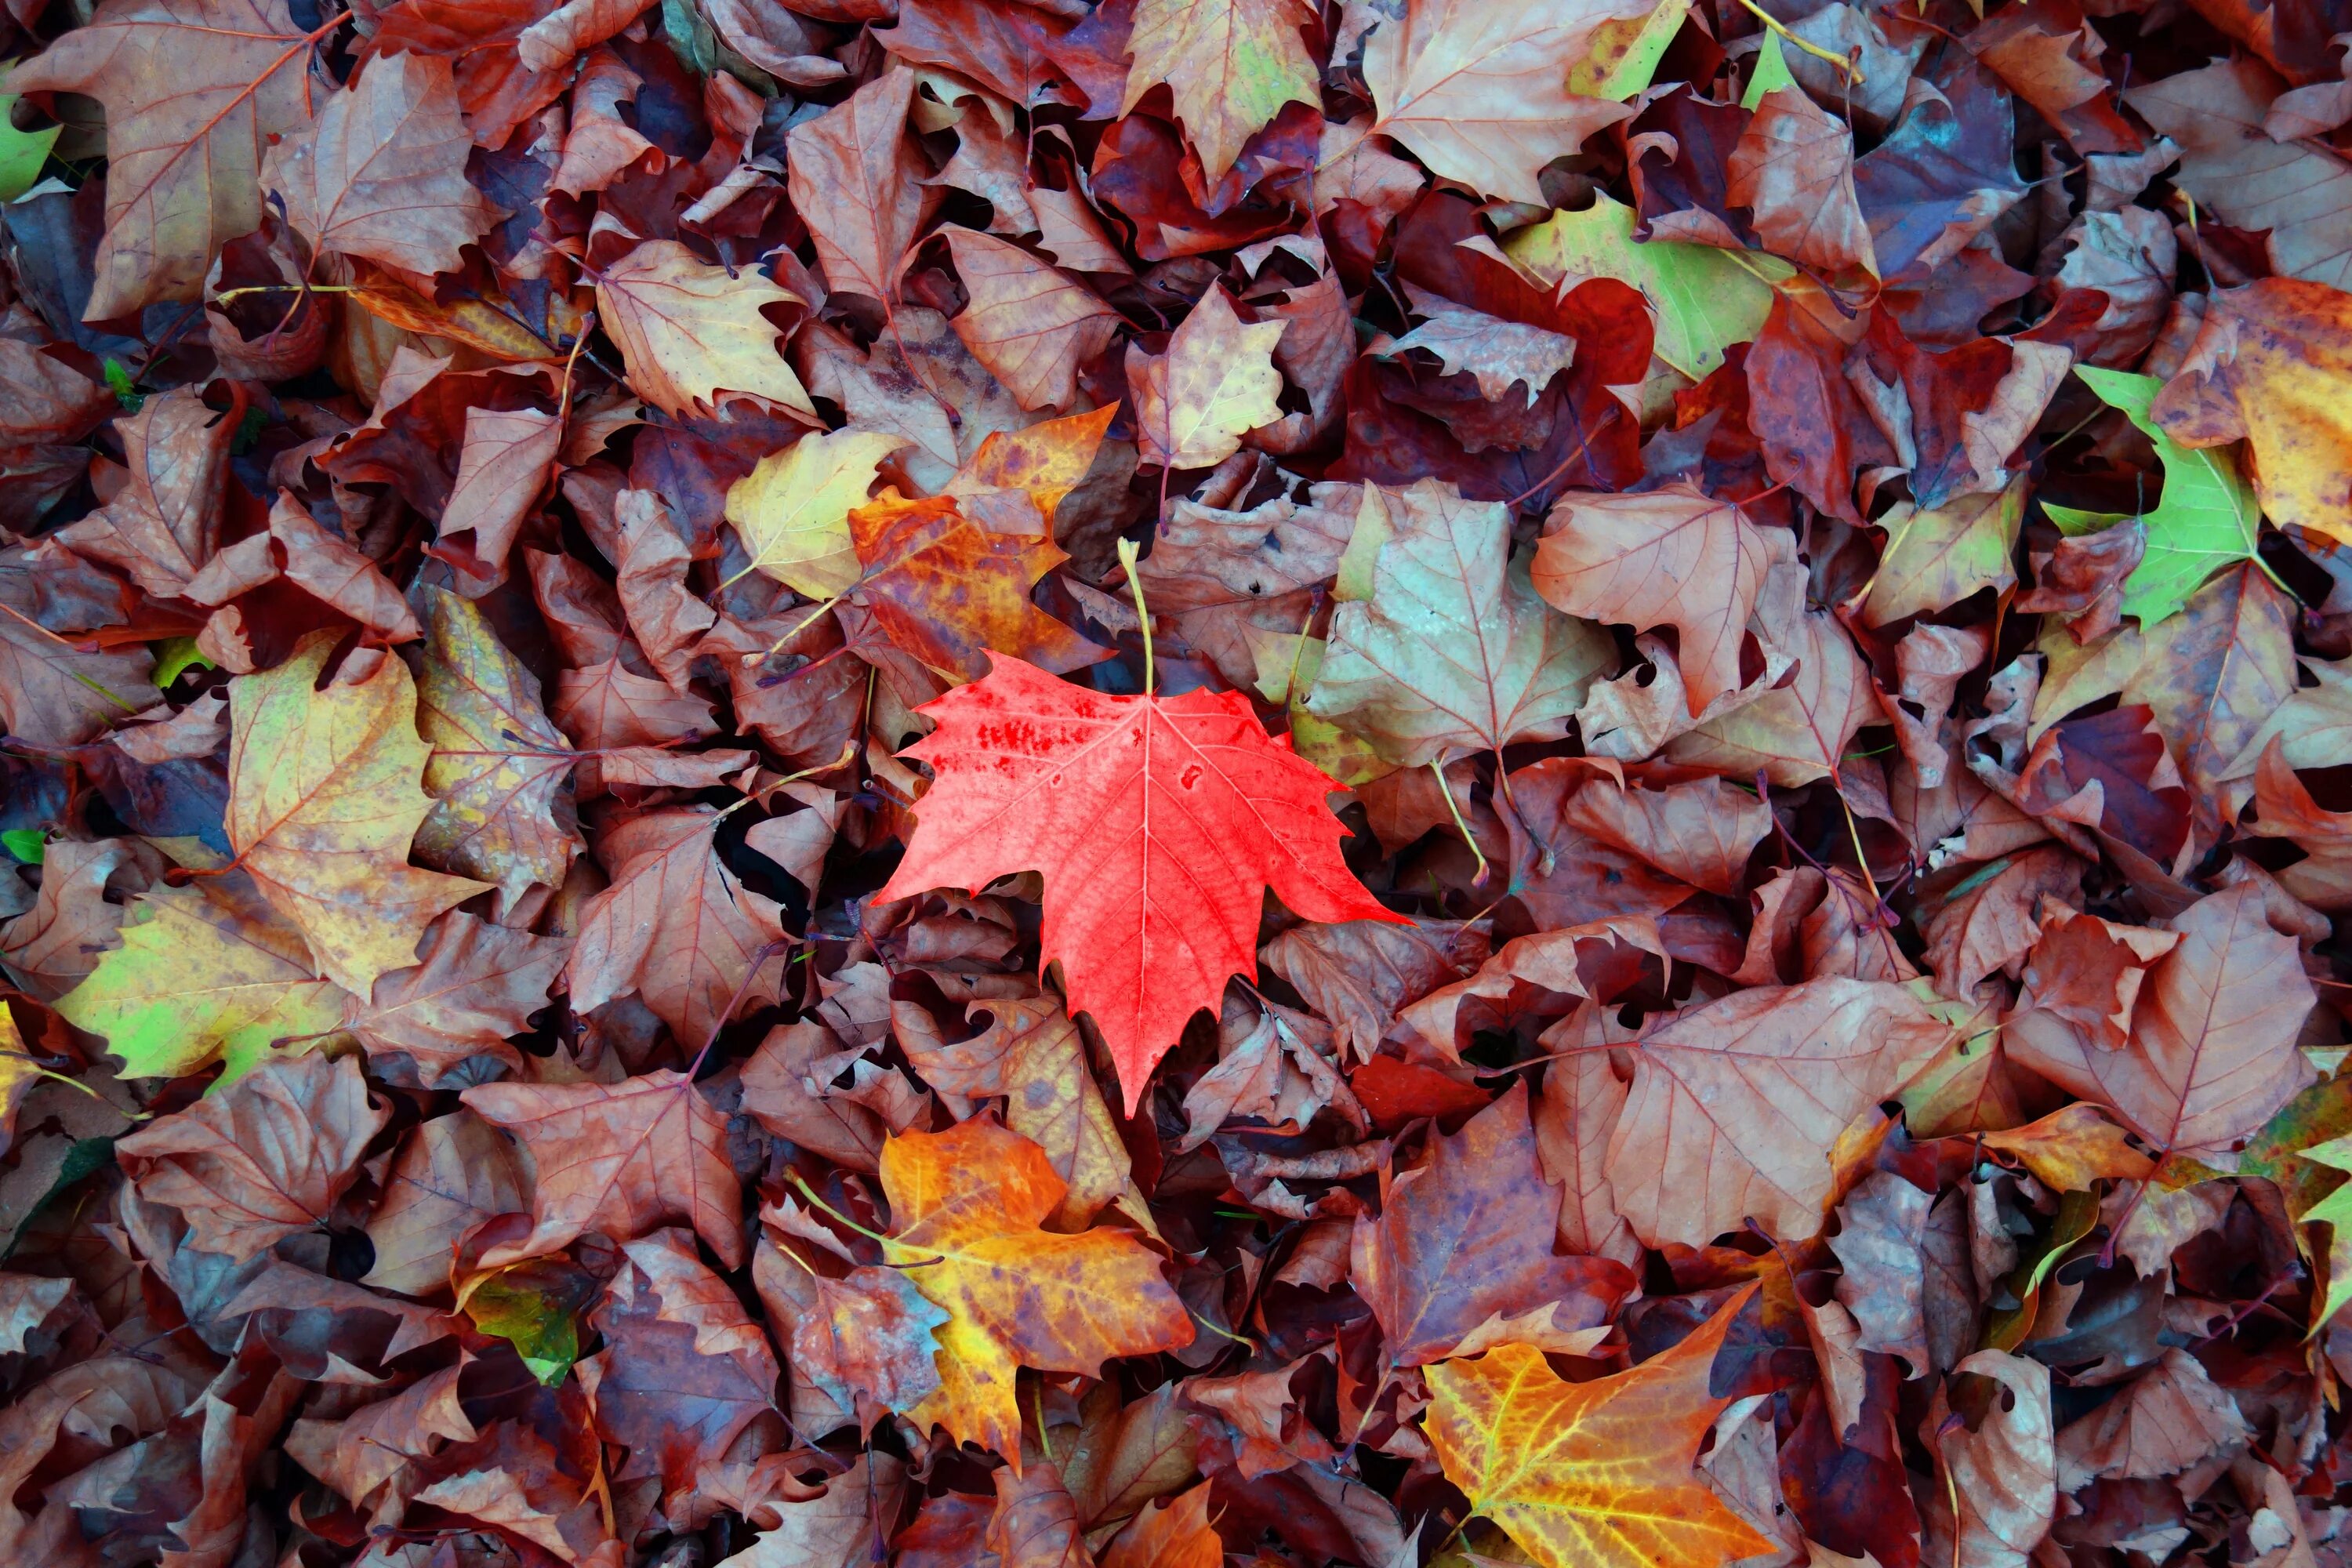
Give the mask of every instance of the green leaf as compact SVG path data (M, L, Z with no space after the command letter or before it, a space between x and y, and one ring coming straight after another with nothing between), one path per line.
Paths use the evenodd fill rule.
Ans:
M20 99L16 94L0 92L0 202L15 201L37 182L52 147L63 131L62 124L28 132L16 129L11 116ZM0 87L5 87L6 76L16 62L0 66Z
M1768 30L1747 88L1740 100L1740 107L1752 111L1768 92L1798 86L1787 66L1778 34Z
M1596 32L1587 56L1569 72L1568 86L1570 92L1613 101L1625 101L1650 86L1664 53L1673 42L1691 7L1691 0L1661 0L1645 17L1608 21Z
M2326 1223L2332 1227L2327 1272L2327 1285L2324 1300L2312 1321L2315 1329L2328 1323L2352 1299L2352 1183L2338 1187L2300 1216L2305 1224ZM2352 1134L2303 1150L2300 1157L2338 1172L2352 1173Z
M1615 277L1642 291L1658 320L1654 353L1673 368L1696 382L1720 366L1729 345L1753 340L1767 318L1773 296L1772 281L1793 275L1795 268L1779 258L1673 241L1640 241L1635 238L1636 210L1601 193L1589 209L1555 212L1549 219L1510 237L1504 247L1509 257L1546 279Z
M2189 595L2213 574L2234 563L2254 559L2261 514L2254 494L2225 448L2189 449L2173 441L2149 417L2149 407L2163 383L2157 377L2078 365L2074 373L2105 402L2122 412L2151 439L2166 471L2162 498L2156 509L2140 514L2147 534L2145 557L2125 582L2122 611L2147 627L2180 611ZM2064 532L2096 531L2099 515L2045 507Z
M157 665L152 683L160 689L168 687L190 668L200 666L207 669L216 668L214 661L201 652L195 638L183 637L160 640L152 646Z
M110 356L103 361L102 373L105 383L126 412L137 413L143 405L144 395L137 390L135 382L129 370L121 361Z
M248 879L237 872L184 888L159 887L135 900L122 928L122 945L102 955L94 973L58 1002L57 1009L70 1024L103 1037L129 1077L176 1077L225 1057L228 1067L215 1088L251 1068L281 1039L302 1036L311 1042L340 1026L345 993L315 976L302 936L263 900Z
M42 829L17 829L0 830L0 845L5 845L9 854L21 863L34 865L43 864L45 857L45 834Z
M594 1290L594 1282L577 1268L560 1258L526 1260L483 1281L466 1300L464 1310L479 1331L512 1342L524 1363L544 1385L560 1384L580 1355L576 1315Z

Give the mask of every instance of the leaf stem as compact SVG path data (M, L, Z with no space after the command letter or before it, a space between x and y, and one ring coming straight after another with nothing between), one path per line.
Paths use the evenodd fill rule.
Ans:
M1138 570L1139 551L1135 542L1121 538L1117 544L1118 557L1125 572L1140 624L1143 647L1143 679L1145 698L1152 698L1155 690L1155 666L1150 619Z
M1490 867L1451 794L1450 787L1444 773L1445 759L1442 756L1429 764L1457 829L1475 859L1477 868L1472 886L1481 886L1486 882L1490 875Z
M1862 85L1866 79L1857 61L1832 52L1796 35L1786 26L1761 7L1755 0L1738 0L1739 4L1790 46L1834 66L1845 73L1849 86Z

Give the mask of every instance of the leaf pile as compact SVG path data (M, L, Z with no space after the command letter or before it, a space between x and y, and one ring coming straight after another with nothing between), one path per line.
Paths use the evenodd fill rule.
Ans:
M0 1562L58 1568L1421 1568L2322 1567L2352 1552L2352 10L2318 0L10 0L0 27Z

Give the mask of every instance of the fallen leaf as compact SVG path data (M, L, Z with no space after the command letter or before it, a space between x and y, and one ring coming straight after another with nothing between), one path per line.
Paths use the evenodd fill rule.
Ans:
M514 1135L535 1163L534 1225L529 1236L486 1248L478 1263L484 1268L557 1252L591 1228L629 1241L670 1220L685 1219L730 1269L746 1261L739 1183L724 1153L725 1121L685 1074L659 1069L616 1084L493 1084L467 1089L461 1096L468 1110Z
M1130 1235L1099 1228L1074 1235L1054 1235L1037 1227L1063 1201L1065 1186L1034 1143L985 1121L973 1120L938 1135L912 1131L886 1143L880 1173L894 1227L884 1250L890 1264L909 1270L917 1290L950 1313L950 1321L934 1331L941 1387L907 1414L923 1428L934 1424L1004 1456L1015 1473L1023 1472L1013 1380L1019 1365L1096 1376L1108 1357L1146 1355L1192 1343L1193 1326L1161 1276L1159 1258Z
M430 753L416 731L416 690L405 666L392 657L353 654L323 691L318 686L337 639L331 632L310 637L283 664L232 682L227 832L237 860L265 898L299 929L321 973L352 993L365 995L380 974L412 965L423 930L437 914L483 889L477 881L415 869L406 863L412 840L433 804L419 783Z
M729 393L758 397L814 423L815 413L800 381L774 346L778 330L761 311L765 305L806 303L755 269L738 274L704 263L676 241L656 240L640 246L600 276L596 288L599 321L621 350L633 389L672 417L715 410Z
M1476 1359L1442 1363L1424 1372L1432 1393L1429 1437L1445 1474L1468 1496L1474 1512L1495 1521L1533 1561L1551 1568L1589 1562L1712 1565L1769 1550L1772 1544L1738 1520L1694 1473L1698 1446L1728 1399L1710 1395L1709 1376L1725 1336L1753 1291L1742 1291L1677 1346L1630 1370L1584 1383L1563 1383L1531 1346L1504 1345Z
M919 805L914 842L881 896L897 899L941 884L976 889L1012 871L1045 868L1048 879L1045 953L1063 965L1070 1010L1092 1016L1110 1048L1129 1113L1140 1101L1150 1072L1196 1010L1215 1005L1230 975L1253 969L1259 906L1267 888L1309 920L1395 919L1356 883L1338 857L1338 825L1323 804L1331 782L1265 735L1238 694L1115 698L1082 692L1016 659L998 657L987 676L926 706L940 728L906 754L934 763L938 777Z
M1367 516L1377 506L1388 530L1373 561L1370 595L1341 605L1315 687L1299 705L1306 711L1362 735L1401 766L1420 766L1461 752L1557 737L1609 657L1606 639L1586 624L1549 614L1530 585L1525 557L1512 557L1508 513L1498 503L1470 501L1447 486L1426 480L1399 493L1366 487Z
M465 178L471 141L461 119L450 63L438 55L401 54L377 58L358 75L354 84L329 100L307 132L275 147L263 166L263 183L285 199L288 221L317 249L363 257L390 268L423 275L458 270L461 247L474 243L501 213Z
M1130 344L1126 366L1143 460L1171 468L1209 468L1234 455L1244 433L1278 418L1281 375L1273 366L1272 353L1288 325L1279 321L1244 325L1222 287L1213 287L1172 333L1166 354L1153 356Z

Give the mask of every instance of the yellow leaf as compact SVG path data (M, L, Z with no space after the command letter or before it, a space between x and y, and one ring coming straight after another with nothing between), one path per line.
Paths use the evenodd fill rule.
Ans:
M1129 47L1133 58L1120 114L1131 113L1151 87L1164 82L1171 88L1175 109L1211 182L1222 181L1252 135L1272 121L1287 101L1319 107L1317 68L1299 31L1315 18L1315 9L1297 0L1139 0Z
M276 668L236 679L230 687L232 729L226 828L238 860L268 900L299 929L322 975L364 997L379 974L415 963L415 946L425 926L440 912L485 889L482 883L412 868L406 861L413 837L433 803L419 784L430 751L417 731L415 689L405 665L389 653L359 649L324 690L313 689L340 634L323 631L306 637L290 658ZM355 679L355 667L364 658L373 666Z
M1775 1547L1733 1514L1693 1472L1698 1446L1727 1400L1709 1394L1710 1369L1730 1323L1755 1292L1750 1286L1675 1347L1628 1371L1579 1384L1560 1380L1533 1346L1507 1343L1476 1359L1445 1361L1424 1369L1432 1400L1425 1429L1445 1475L1465 1492L1475 1512L1496 1521L1543 1568L1713 1568Z
M780 329L761 313L764 305L806 303L752 268L737 275L704 263L676 240L644 243L604 272L596 284L600 321L622 352L630 384L640 395L676 418L714 411L722 393L745 394L766 399L814 424L817 417L806 392L776 347Z
M1272 351L1288 323L1279 321L1244 325L1221 285L1212 289L1172 334L1166 354L1150 357L1130 345L1128 376L1135 395L1139 437L1144 460L1174 468L1211 468L1238 451L1242 434L1281 417L1277 401L1283 380L1272 362Z
M908 1413L919 1426L942 1425L953 1437L991 1447L1020 1468L1021 1420L1014 1396L1019 1366L1098 1376L1104 1359L1181 1348L1195 1337L1189 1316L1161 1275L1160 1258L1129 1233L1108 1228L1060 1236L1039 1227L1062 1205L1067 1189L1037 1144L990 1121L974 1119L938 1134L911 1131L885 1143L879 1172L898 1233L885 1243L886 1258L950 1318L933 1332L940 1386Z
M755 567L813 599L833 598L855 585L862 574L847 519L849 511L866 503L881 460L910 442L902 436L853 429L806 437L789 447L761 458L751 474L735 483L728 493L725 515L740 534Z

